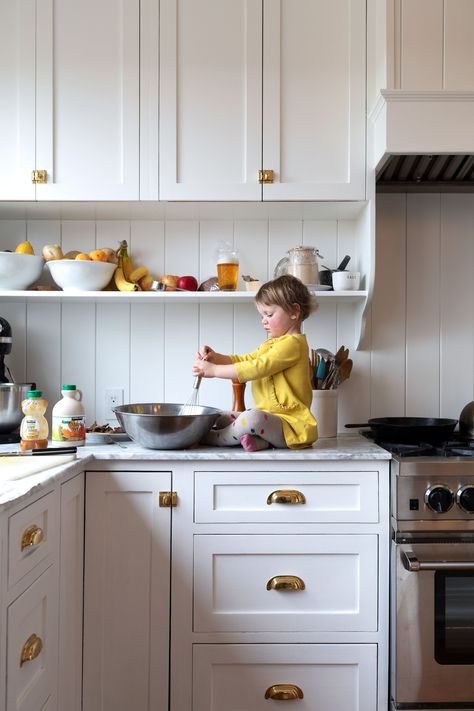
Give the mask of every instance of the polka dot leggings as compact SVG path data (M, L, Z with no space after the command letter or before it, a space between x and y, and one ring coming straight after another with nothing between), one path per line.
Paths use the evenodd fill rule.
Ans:
M218 419L215 426L205 437L201 442L214 446L236 446L241 445L245 451L255 451L267 448L271 445L277 448L288 448L284 438L281 419L277 416L258 409L251 409L243 412L222 413Z

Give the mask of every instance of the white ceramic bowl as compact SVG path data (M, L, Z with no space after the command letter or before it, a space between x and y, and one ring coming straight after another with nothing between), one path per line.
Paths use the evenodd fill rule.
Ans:
M358 290L360 285L360 272L342 271L334 271L332 274L332 278L333 288L335 291L354 290Z
M98 291L103 289L110 281L117 266L112 263L89 260L64 260L49 260L46 265L49 269L55 283L64 291L71 292Z
M42 272L44 261L41 256L9 252L0 252L0 290L25 290L38 280Z

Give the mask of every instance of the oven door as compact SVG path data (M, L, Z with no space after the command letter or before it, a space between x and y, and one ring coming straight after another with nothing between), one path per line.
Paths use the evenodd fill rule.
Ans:
M392 543L392 631L391 694L396 704L454 704L458 703L474 705L474 542L430 543Z

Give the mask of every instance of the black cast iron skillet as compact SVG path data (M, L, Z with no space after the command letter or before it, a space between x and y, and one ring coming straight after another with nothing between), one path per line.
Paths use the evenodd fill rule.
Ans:
M367 423L357 424L346 424L345 428L353 428L370 427L373 436L376 441L403 444L423 443L432 444L439 444L449 440L457 423L456 419L438 418L404 417L389 417L385 418L370 418Z

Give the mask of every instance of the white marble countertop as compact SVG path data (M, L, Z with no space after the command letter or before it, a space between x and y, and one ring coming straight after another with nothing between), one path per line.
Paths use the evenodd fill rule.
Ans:
M219 448L199 446L184 450L156 450L146 449L130 441L115 442L110 444L89 444L78 448L78 458L72 462L21 478L9 481L8 466L2 467L2 462L0 457L0 511L13 505L64 478L68 478L88 468L95 460L136 461L224 461L311 461L390 460L391 454L359 434L344 434L334 438L322 438L311 447L303 450L271 449L253 453L244 452L240 447ZM0 452L18 451L18 445L0 445Z

